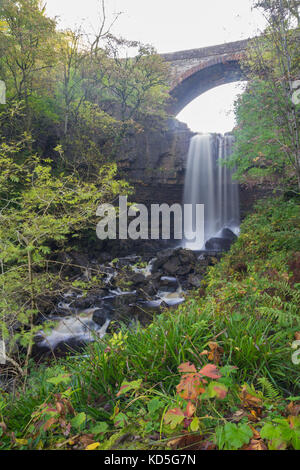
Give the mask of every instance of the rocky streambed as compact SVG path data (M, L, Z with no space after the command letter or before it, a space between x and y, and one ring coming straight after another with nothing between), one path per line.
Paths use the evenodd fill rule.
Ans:
M197 252L182 248L174 248L162 249L156 253L154 258L152 253L140 255L134 254L112 260L108 253L104 254L99 261L81 255L81 259L74 260L74 264L79 262L82 267L75 280L82 283L89 277L89 272L96 267L101 271L103 279L100 287L94 286L86 292L79 288L63 291L56 300L41 327L41 331L36 335L34 349L36 355L62 354L68 351L77 350L89 342L103 337L106 333L118 330L121 323L125 323L130 329L138 322L145 326L150 323L154 315L167 308L174 308L185 301L185 294L194 289L202 289L201 282L209 266L218 262L223 252L229 248L235 237L227 228L223 235L207 242L205 251Z

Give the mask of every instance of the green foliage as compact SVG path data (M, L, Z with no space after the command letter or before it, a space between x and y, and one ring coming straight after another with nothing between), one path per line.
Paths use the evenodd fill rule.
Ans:
M287 156L287 148L291 143L285 123L281 122L283 118L281 115L279 106L283 104L284 98L280 93L280 89L276 95L270 88L270 84L265 80L256 79L251 82L244 93L240 96L235 105L235 112L237 119L238 125L235 131L236 141L233 154L230 158L230 166L236 168L236 172L235 176L239 181L248 185L255 184L269 184L274 186L280 184L283 188L287 185L291 186L295 183L295 179L291 179L291 175L293 171L293 163Z
M242 64L249 82L245 93L239 97L235 106L238 126L235 131L236 141L235 150L230 165L237 168L236 178L248 185L255 184L262 184L283 189L300 189L300 162L299 158L300 140L300 117L298 100L293 100L297 93L297 80L299 76L299 6L295 6L297 2L285 2L281 0L265 0L260 2L256 2L255 7L261 9L267 21L267 26L263 35L252 40Z
M292 363L292 344L295 333L300 331L299 316L293 315L287 322L275 315L268 315L266 309L270 308L272 299L281 299L280 310L287 314L299 308L297 287L292 283L289 262L299 250L299 208L295 202L272 199L257 206L256 210L243 224L240 238L220 263L211 268L206 279L206 296L199 298L196 291L174 312L168 311L156 317L148 327L122 328L119 332L89 346L84 354L60 361L58 365L53 367L33 366L25 393L17 399L12 397L4 402L3 413L10 427L2 439L6 448L11 446L10 433L12 429L24 448L37 448L42 439L45 448L52 448L64 441L64 448L85 448L90 444L98 449L131 448L132 444L125 436L139 436L141 448L153 448L152 435L158 436L154 448L185 448L196 442L198 446L232 449L298 448L299 434L298 412L299 392L299 367ZM36 432L27 425L37 413L50 427L32 440ZM64 422L71 424L69 437L61 437L67 430L60 425L57 408L65 412ZM209 345L219 352L213 356L219 363L206 368ZM287 409L285 396L290 397ZM48 407L57 411L49 413Z
M244 444L248 444L253 435L253 432L247 424L243 424L241 423L237 424L233 423L227 423L222 427L218 427L216 430L216 438L217 444L219 449L223 450L237 450L241 448Z
M263 427L260 434L263 439L267 439L269 441L268 445L270 450L281 450L285 449L290 445L295 450L300 450L300 417L291 416L287 419L279 418L272 420L272 423L266 423Z
M102 166L93 183L82 180L78 174L66 174L62 172L56 176L51 167L51 161L43 162L37 155L30 156L23 162L17 162L14 155L22 151L26 142L22 141L8 146L3 143L0 149L3 158L1 162L5 169L0 179L0 193L2 197L0 221L1 273L0 278L2 294L0 305L1 310L0 325L8 345L8 355L18 341L24 347L28 347L28 354L30 353L34 336L39 329L34 323L34 319L39 313L43 313L39 308L39 297L56 290L59 277L59 269L49 269L49 264L55 268L56 262L53 258L53 246L57 252L66 250L70 237L84 231L96 229L96 210L99 204L110 201L121 192L129 190L129 185L123 181L116 180L117 168L115 164ZM61 288L65 288L69 283L67 278ZM18 333L14 328L18 323Z
M66 168L70 171L79 167L87 179L97 172L103 163L115 159L125 138L133 132L142 132L144 128L160 126L166 117L165 106L168 96L168 67L152 48L139 43L113 37L106 22L105 6L103 2L103 16L100 20L98 32L88 44L85 31L81 29L60 32L56 28L56 21L46 17L45 9L40 0L22 0L16 3L12 0L2 0L0 8L0 75L7 85L8 109L16 102L22 106L23 113L14 118L14 124L5 123L0 132L0 138L20 140L21 135L25 132L33 137L27 149L37 151L46 159L55 147L60 147L55 163L60 168ZM138 52L135 57L124 59L132 49Z

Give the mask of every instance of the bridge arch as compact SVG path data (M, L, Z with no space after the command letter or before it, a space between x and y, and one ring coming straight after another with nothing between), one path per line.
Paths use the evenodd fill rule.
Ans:
M176 115L191 102L200 95L215 87L225 84L239 81L245 79L245 77L240 64L240 60L244 57L246 48L248 44L248 40L188 51L184 51L163 55L166 61L170 63L171 69L171 87L170 94L172 98L171 102L169 106L169 111L172 115Z

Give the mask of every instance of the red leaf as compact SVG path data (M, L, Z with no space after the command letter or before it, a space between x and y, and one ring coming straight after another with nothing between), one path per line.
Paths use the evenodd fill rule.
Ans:
M179 366L178 369L180 372L185 373L196 373L197 371L195 366L189 362L188 363L184 363Z
M57 423L57 419L53 417L49 419L48 419L44 425L43 427L44 431L46 431L50 429L53 425Z
M199 372L202 375L208 377L212 379L217 379L221 378L221 376L216 366L212 364L208 364L202 368Z
M188 400L196 400L200 394L204 393L205 391L202 380L199 376L198 374L187 374L182 377L181 382L177 386L176 388L177 392L183 399Z
M196 408L191 402L190 400L187 405L186 410L184 414L188 417L192 417L194 414L196 410Z
M221 399L225 399L227 395L227 387L222 384L218 385L214 385L213 388L213 389L215 393L217 398Z
M171 427L171 429L174 429L184 421L184 415L183 411L179 408L174 408L176 409L172 409L167 412L164 417L164 421L167 422L165 423Z

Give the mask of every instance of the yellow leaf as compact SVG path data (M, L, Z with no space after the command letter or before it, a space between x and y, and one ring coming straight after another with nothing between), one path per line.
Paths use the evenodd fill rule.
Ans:
M200 425L200 421L198 417L195 417L192 421L191 426L190 424L191 431L195 432L199 430Z
M28 440L26 439L15 439L16 443L20 445L26 445L28 444Z
M89 451L96 450L100 445L100 443L99 442L95 442L95 443L89 445L84 449L87 450L91 450Z

